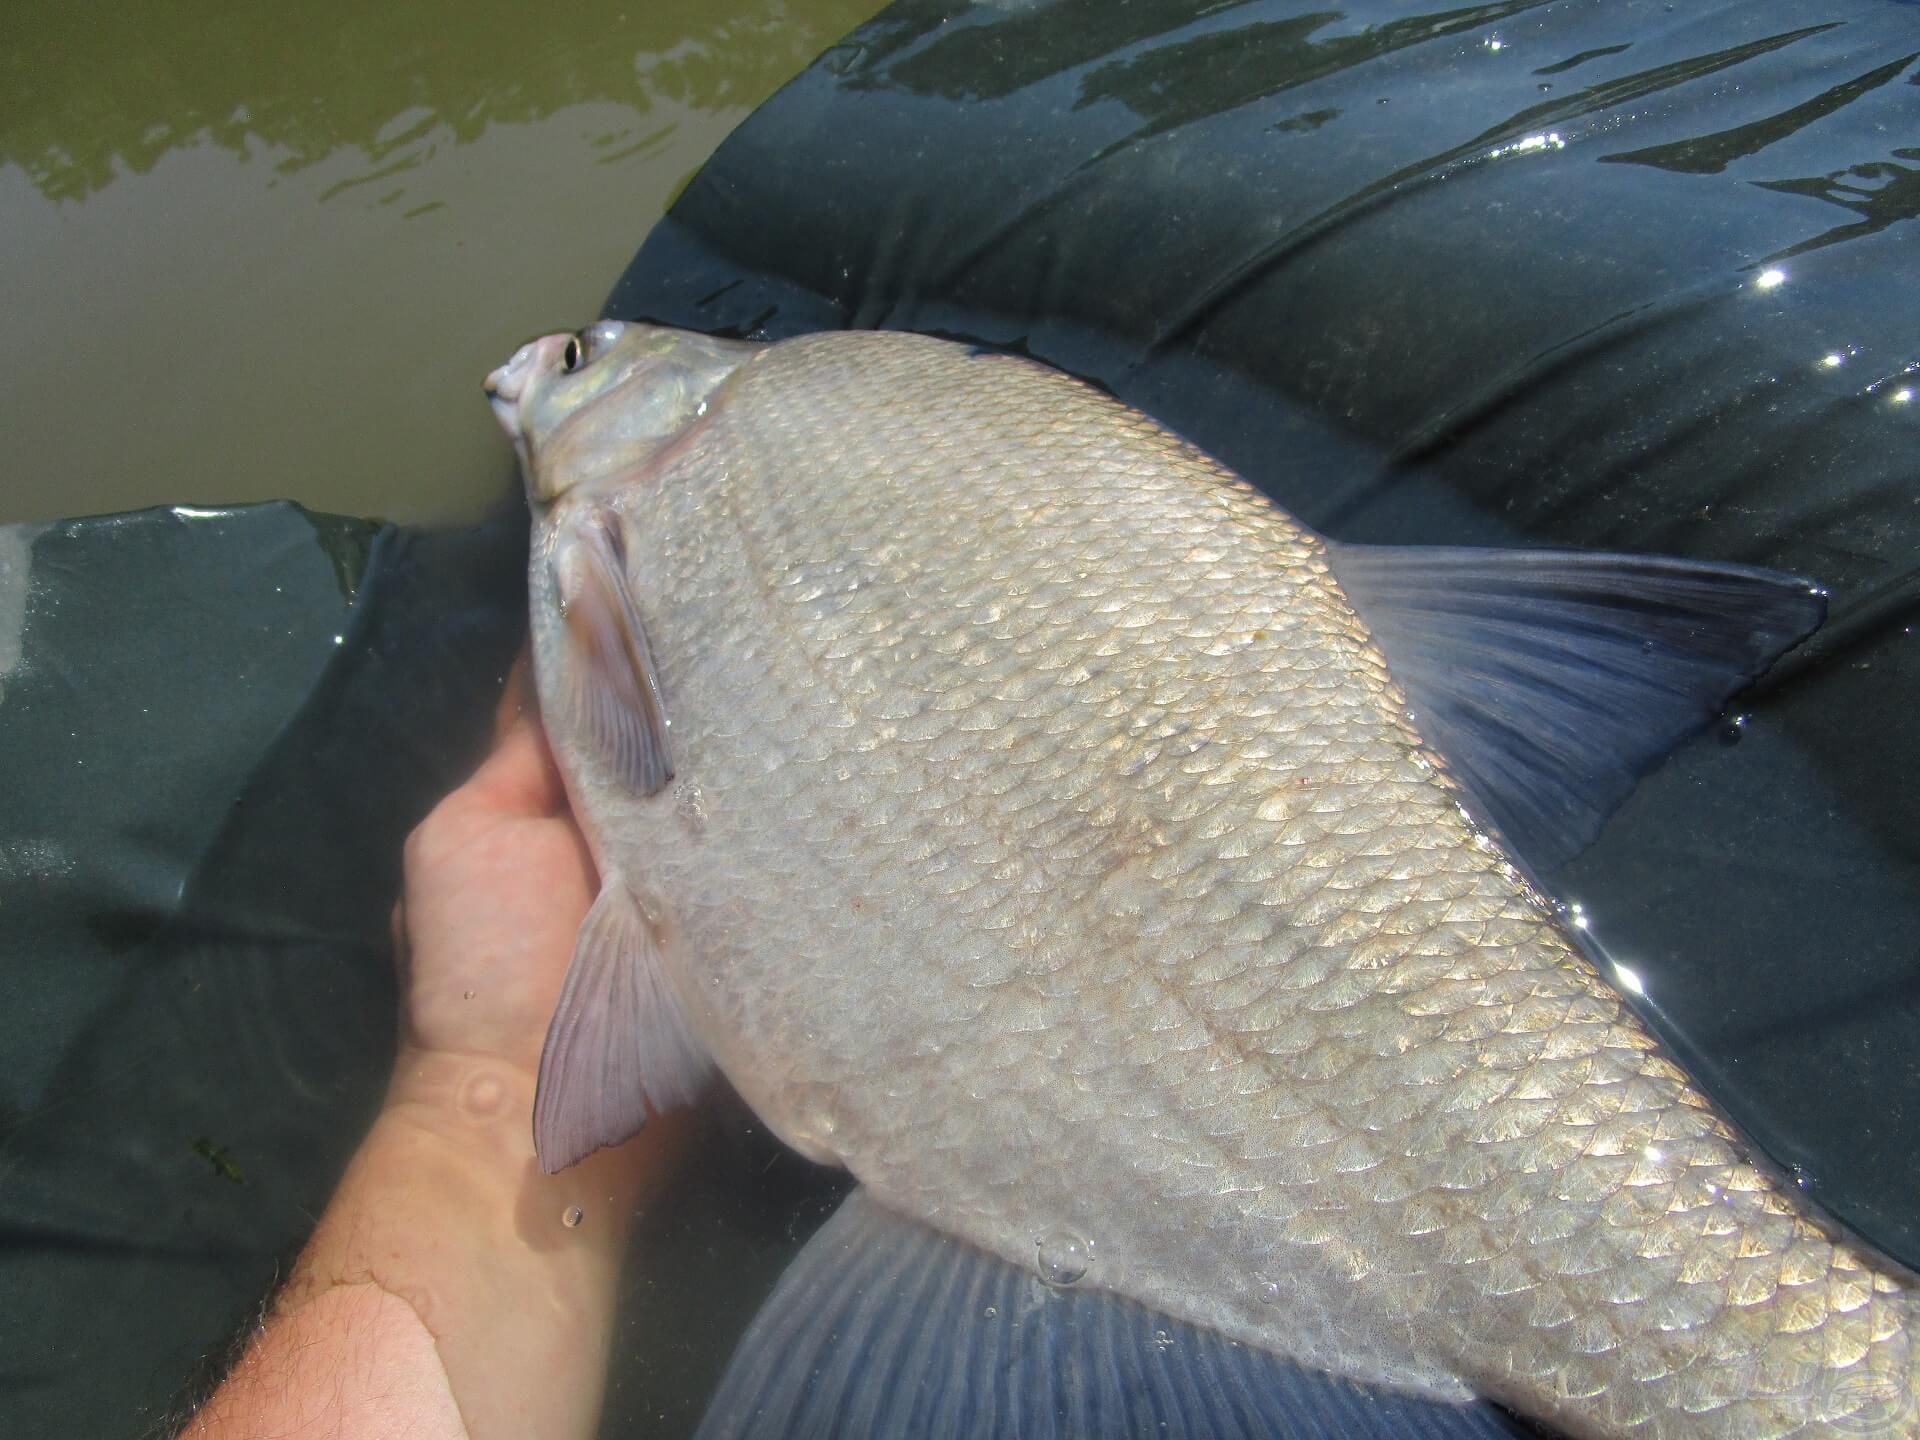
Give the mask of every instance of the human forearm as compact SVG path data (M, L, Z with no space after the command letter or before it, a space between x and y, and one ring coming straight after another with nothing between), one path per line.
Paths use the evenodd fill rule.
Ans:
M264 1433L358 1437L383 1435L573 1437L591 1434L600 1404L618 1272L632 1210L665 1167L672 1127L657 1125L639 1140L552 1177L539 1172L529 1139L532 1076L495 1058L417 1052L402 1055L387 1103L342 1181L263 1330L226 1384L185 1433L208 1440ZM581 1223L565 1223L575 1206Z
M370 1284L331 1287L294 1310L278 1310L251 1342L233 1371L181 1434L199 1440L251 1440L264 1435L300 1440L463 1440L470 1436L448 1386L432 1337L406 1302Z

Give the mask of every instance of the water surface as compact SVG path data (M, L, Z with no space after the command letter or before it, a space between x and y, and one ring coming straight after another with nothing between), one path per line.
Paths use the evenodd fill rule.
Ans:
M421 522L470 516L509 481L511 460L478 398L478 378L528 334L586 320L675 192L746 113L838 36L879 8L877 0L594 0L563 6L336 3L256 8L217 0L79 7L17 0L0 20L0 310L8 317L0 357L0 432L7 436L9 475L0 490L0 523L160 504L294 498L314 508Z

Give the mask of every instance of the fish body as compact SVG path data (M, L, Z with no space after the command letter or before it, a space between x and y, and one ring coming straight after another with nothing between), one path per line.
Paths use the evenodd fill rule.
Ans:
M1338 551L1192 445L1087 386L1029 362L900 334L833 334L754 346L609 324L536 342L493 376L494 403L520 444L536 518L530 579L536 671L550 738L607 887L588 925L644 957L639 989L646 1050L592 1086L669 1102L690 1093L708 1056L767 1124L807 1157L848 1168L882 1206L1057 1282L1102 1289L1233 1340L1353 1379L1453 1400L1486 1396L1574 1435L1762 1437L1917 1433L1908 1281L1823 1226L1757 1167L1715 1107L1660 1050L1486 825L1347 588ZM601 992L577 958L549 1056Z

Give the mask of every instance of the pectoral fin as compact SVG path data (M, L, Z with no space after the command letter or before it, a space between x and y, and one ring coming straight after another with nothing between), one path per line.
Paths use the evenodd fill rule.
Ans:
M625 549L616 514L604 511L586 517L567 532L555 557L559 594L568 637L563 701L576 731L625 784L644 796L664 788L674 776L668 737L669 725L652 650L627 578Z
M552 1174L601 1147L621 1142L642 1130L649 1106L660 1111L692 1100L712 1067L667 983L655 928L618 876L609 873L582 926L542 1055L534 1111L534 1144L542 1168Z
M857 1189L795 1260L739 1344L697 1434L698 1440L825 1440L841 1436L938 1437L942 1440L1077 1440L1081 1437L1179 1437L1190 1440L1513 1440L1530 1433L1495 1406L1390 1392L1316 1372L1098 1291L1046 1289L1036 1275L889 1212Z

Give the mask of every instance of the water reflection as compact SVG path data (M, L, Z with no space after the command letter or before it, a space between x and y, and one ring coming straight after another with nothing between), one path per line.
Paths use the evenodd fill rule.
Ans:
M1101 58L1242 8L1249 0L1146 0L1119 6L1107 0L1062 0L1029 13L997 16L989 24L948 24L965 10L961 5L936 5L902 15L883 17L883 24L868 28L851 63L861 74L850 83L895 86L918 94L957 100L998 99ZM1339 16L1335 10L1306 21L1310 29ZM939 37L920 47L920 42L937 33Z
M1785 139L1896 78L1920 53L1916 52L1828 88L1811 99L1756 121L1671 144L1661 145L1605 157L1610 160L1645 164L1686 173L1716 173L1732 163ZM1832 28L1824 25L1801 35Z
M1891 150L1891 160L1861 163L1823 176L1755 181L1762 188L1823 200L1861 215L1860 221L1842 225L1784 249L1771 259L1784 259L1884 230L1898 221L1920 218L1920 148L1904 147Z
M1081 105L1109 98L1126 105L1146 122L1134 139L1172 129L1356 66L1524 13L1542 0L1507 0L1503 3L1447 9L1342 31L1344 12L1333 10L1202 34L1134 58L1118 60L1094 68L1083 82ZM1211 77L1205 86L1193 82L1202 72ZM1488 39L1482 45L1491 53L1499 44Z
M177 6L68 9L26 0L0 12L0 292L11 344L0 368L0 420L16 481L0 500L0 521L90 513L178 501L231 502L292 496L322 510L424 522L474 518L511 485L511 467L477 397L476 378L519 338L588 316L674 193L750 108L880 0L673 0L623 7L609 0L537 11L501 3L383 9L359 0L267 10L196 0Z
M1706 49L1644 68L1616 74L1556 101L1540 104L1517 113L1501 127L1502 131L1518 126L1532 128L1544 123L1563 122L1609 110L1758 59L1821 34L1835 26L1822 23L1734 44ZM1630 46L1618 46L1595 54L1626 52Z
M871 12L871 4L714 6L695 0L595 0L533 12L522 6L391 6L356 0L322 6L254 7L209 0L166 6L77 7L25 0L9 8L10 43L0 47L0 163L17 163L50 200L81 200L124 174L147 174L167 151L208 140L242 158L269 147L279 173L296 172L348 146L361 148L375 168L368 181L439 126L453 145L476 140L491 124L537 120L567 105L611 100L645 111L656 97L703 109L752 105L798 69L833 37Z

